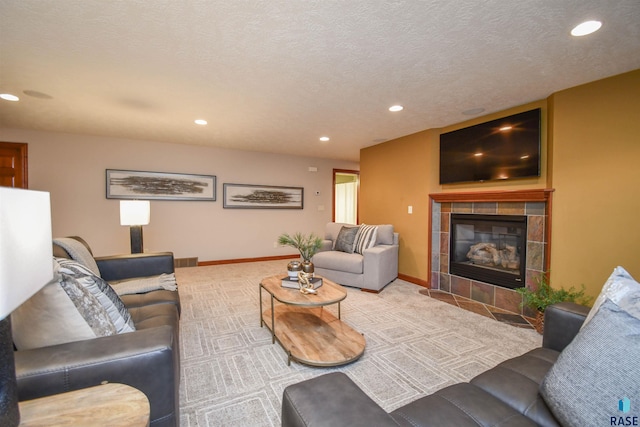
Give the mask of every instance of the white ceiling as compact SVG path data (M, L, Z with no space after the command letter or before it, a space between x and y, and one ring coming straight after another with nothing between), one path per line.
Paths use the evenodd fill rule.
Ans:
M1 0L0 5L0 92L20 95L20 102L0 101L0 126L6 127L109 136L353 160L358 160L361 148L426 129L442 127L469 119L462 111L483 107L482 115L544 98L559 90L640 68L640 0L264 0ZM601 31L581 38L570 37L569 30L588 18L604 22ZM386 109L396 102L405 106L404 112L392 113ZM209 121L205 128L192 123L198 117ZM332 138L330 142L318 142L323 134Z

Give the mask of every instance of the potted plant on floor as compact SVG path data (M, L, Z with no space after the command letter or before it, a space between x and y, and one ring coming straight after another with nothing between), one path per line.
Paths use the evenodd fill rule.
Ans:
M537 280L537 286L533 289L526 287L516 288L515 291L522 295L523 299L520 307L527 306L535 311L536 315L534 325L535 329L542 335L544 326L544 312L548 306L561 302L574 302L585 305L590 303L591 297L585 296L585 288L583 284L580 290L576 290L573 286L568 289L560 288L556 289L551 287L548 278L548 273L540 275Z
M278 244L297 248L304 261L301 266L302 270L306 273L313 273L314 269L313 262L312 264L311 259L318 251L322 244L322 240L313 233L312 233L307 236L299 232L297 232L292 235L285 233L281 234L278 239Z

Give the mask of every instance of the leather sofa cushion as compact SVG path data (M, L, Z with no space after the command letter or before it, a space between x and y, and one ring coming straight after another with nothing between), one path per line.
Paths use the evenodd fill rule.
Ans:
M533 427L537 424L480 388L468 383L461 383L443 389L431 395L419 399L393 411L391 415L400 426L413 427L440 427L445 426L468 427L488 426Z
M173 305L177 308L179 316L181 313L181 307L179 293L178 291L159 290L149 292L140 294L132 294L119 296L129 310L133 308L145 306L150 306L158 304L168 304Z
M158 304L155 305L130 308L131 315L137 330L147 329L167 325L172 327L176 336L179 330L179 320L177 308L174 304Z
M350 273L359 274L363 274L363 256L356 253L349 254L344 252L336 251L324 251L316 254L313 258L313 262L315 267L346 272Z
M521 356L506 361L472 379L471 383L508 405L516 411L531 419L541 426L555 426L559 425L539 393L539 387L549 370L558 358L559 352L544 348L537 348Z

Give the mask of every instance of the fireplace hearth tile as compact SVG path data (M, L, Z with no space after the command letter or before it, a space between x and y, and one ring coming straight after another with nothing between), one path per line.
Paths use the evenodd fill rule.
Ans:
M475 281L471 281L471 299L482 303L487 304L493 305L495 290L494 291L495 286Z
M522 300L521 295L514 291L499 287L495 287L495 306L502 309L515 313L520 313L520 304Z
M526 202L525 210L527 215L545 215L545 208L546 204L543 202Z
M440 278L439 282L440 286L440 290L447 292L451 292L450 280L451 276L448 274L444 273L440 273Z
M533 319L529 319L519 314L488 305L446 292L440 290L430 289L423 289L418 292L421 294L458 307L465 310L508 324L511 326L530 329L534 329L532 325Z
M473 301L457 299L458 305L459 307L483 316L491 318L495 318L485 305L481 303Z
M471 298L471 280L467 279L456 276L451 276L451 293L467 298Z

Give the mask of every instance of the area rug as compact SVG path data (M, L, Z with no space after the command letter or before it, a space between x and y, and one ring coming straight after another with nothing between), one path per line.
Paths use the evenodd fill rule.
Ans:
M181 426L280 426L282 392L288 385L329 372L342 371L352 379L375 401L388 412L420 397L457 382L466 381L501 362L541 345L541 336L534 331L504 324L419 294L421 287L401 280L394 281L378 294L367 293L350 287L341 307L342 320L364 335L367 349L360 359L350 364L332 368L310 367L293 362L287 367L287 355L278 343L272 344L269 329L260 326L259 305L259 282L263 277L286 272L286 260L201 267L181 268L176 271L182 303L180 335L181 355ZM337 307L330 305L329 309L337 314Z

